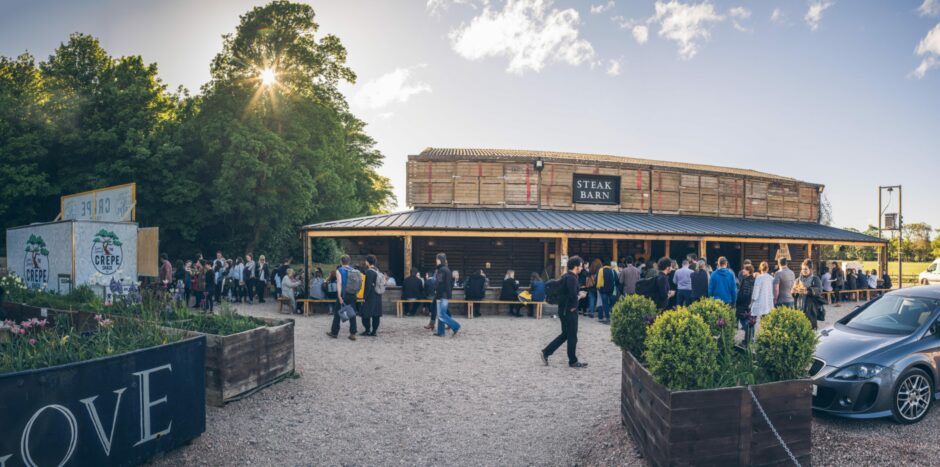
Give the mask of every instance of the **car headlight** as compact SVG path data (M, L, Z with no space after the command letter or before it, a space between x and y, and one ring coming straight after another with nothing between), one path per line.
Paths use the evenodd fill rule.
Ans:
M885 368L884 366L873 364L854 364L839 370L832 375L832 378L843 380L864 380L872 378L881 373Z

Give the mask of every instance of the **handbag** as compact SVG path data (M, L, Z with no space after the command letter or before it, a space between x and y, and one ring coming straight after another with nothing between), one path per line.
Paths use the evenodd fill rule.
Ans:
M342 322L345 322L356 318L356 313L355 309L352 305L348 304L344 304L338 312L340 318Z

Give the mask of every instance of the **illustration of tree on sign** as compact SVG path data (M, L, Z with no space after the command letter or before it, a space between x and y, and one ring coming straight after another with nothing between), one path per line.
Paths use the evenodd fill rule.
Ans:
M49 252L46 246L47 246L42 237L34 234L30 234L25 251L31 254L30 259L34 268L39 269L41 266L39 262L39 255L48 256Z
M93 243L101 243L101 246L105 255L112 255L111 249L111 245L120 247L122 244L117 235L113 232L102 229L95 236Z

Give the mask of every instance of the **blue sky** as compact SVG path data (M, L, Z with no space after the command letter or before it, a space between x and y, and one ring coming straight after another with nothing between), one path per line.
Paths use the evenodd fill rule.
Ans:
M350 66L360 75L357 84L343 87L356 113L365 120L387 159L382 172L391 177L403 209L406 156L429 146L518 148L613 154L750 168L825 184L837 226L863 227L876 221L877 185L904 184L905 221L925 221L940 229L940 46L940 0L879 1L629 1L467 0L367 1L312 1L322 32L337 34L348 48ZM156 1L0 0L0 55L12 56L28 50L42 60L74 30L96 35L113 56L138 54L159 65L161 78L172 88L180 84L195 92L208 78L209 61L221 49L221 35L233 31L240 15L261 1Z

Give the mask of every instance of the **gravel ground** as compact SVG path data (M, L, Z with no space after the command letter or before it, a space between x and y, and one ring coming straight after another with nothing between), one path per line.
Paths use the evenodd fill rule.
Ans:
M567 465L582 464L594 446L614 445L618 433L610 425L619 408L620 352L610 341L609 327L585 318L580 321L578 356L590 366L579 370L567 368L563 346L545 368L536 353L559 332L559 322L549 317L541 320L490 315L472 320L457 318L464 327L457 338L438 338L422 328L427 319L384 317L377 338L361 337L356 342L326 337L331 318L321 314L311 317L297 317L295 332L296 367L302 377L285 381L221 408L207 407L207 431L191 444L153 462L157 465ZM277 316L273 305L242 306L240 311L261 316Z

